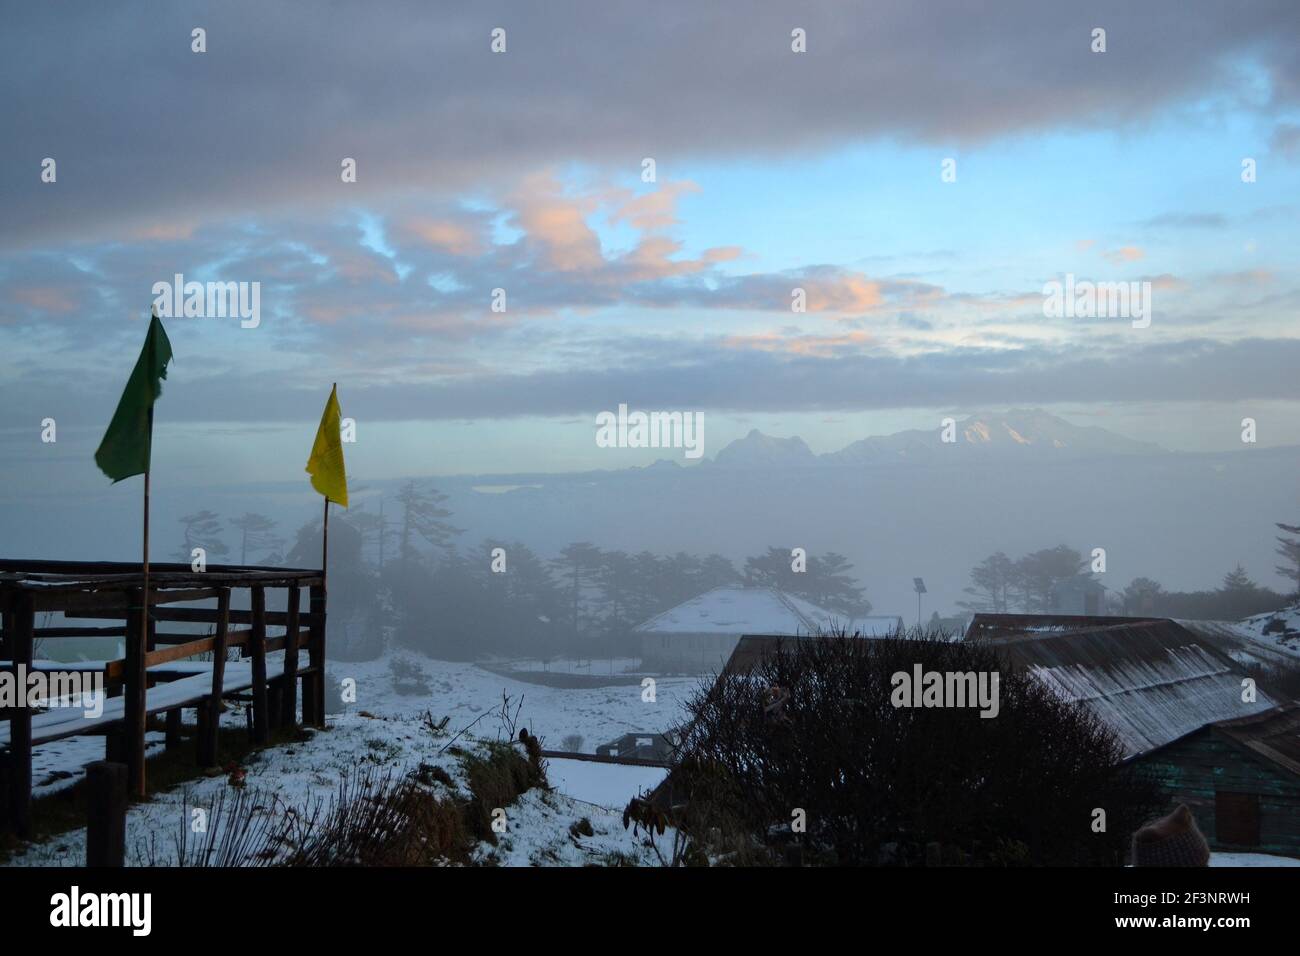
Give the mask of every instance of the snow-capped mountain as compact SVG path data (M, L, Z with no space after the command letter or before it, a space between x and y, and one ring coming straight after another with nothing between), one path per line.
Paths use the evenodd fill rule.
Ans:
M731 467L764 467L871 464L891 462L925 462L955 455L993 460L1054 459L1115 455L1156 454L1164 451L1155 444L1136 441L1095 426L1078 426L1039 409L1016 409L1000 414L976 414L954 424L951 442L944 442L944 429L910 430L884 436L873 436L856 441L836 452L816 456L800 438L780 439L755 431L721 449L714 463Z
M732 468L763 468L810 465L817 463L817 457L800 437L780 438L765 435L754 428L743 438L732 442L719 451L713 460L716 465Z

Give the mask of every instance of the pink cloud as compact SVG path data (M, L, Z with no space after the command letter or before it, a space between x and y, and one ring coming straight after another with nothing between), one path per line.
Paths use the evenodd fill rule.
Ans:
M404 233L440 251L459 256L471 256L481 254L485 248L484 237L475 229L466 223L443 218L419 218L406 222L401 228Z
M683 194L700 191L700 187L692 181L665 182L653 191L634 198L624 204L610 216L610 223L625 222L641 232L667 229L679 223L676 211L677 201Z
M786 334L773 332L727 337L722 343L725 348L737 350L752 350L802 356L823 357L847 351L856 351L875 342L875 338L865 331L854 331L836 335Z
M11 296L18 303L40 311L61 314L71 314L78 306L71 295L65 290L44 286L24 286L11 289Z
M1145 258L1145 253L1141 248L1134 246L1126 246L1101 253L1102 257L1111 263L1116 265L1139 261Z

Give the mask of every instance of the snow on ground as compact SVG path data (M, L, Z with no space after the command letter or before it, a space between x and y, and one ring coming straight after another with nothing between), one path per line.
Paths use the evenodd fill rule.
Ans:
M500 715L503 693L509 696L511 717L518 707L518 723L543 738L544 746L558 748L565 736L580 735L584 752L627 732L665 730L684 720L683 703L699 682L692 678L665 679L657 683L654 701L644 700L641 686L582 689L557 689L526 684L465 664L434 661L412 655L396 655L425 675L426 692L401 694L394 687L392 656L365 663L330 662L327 671L329 726L297 744L268 748L247 758L244 786L265 798L258 802L303 808L334 796L344 775L371 766L400 773L424 763L445 768L457 789L465 786L458 759L440 751L460 730L469 729L456 743L468 749L474 746L472 738L501 739L509 732ZM655 856L622 827L621 808L643 785L654 785L663 770L591 764L611 773L571 769L564 760L557 773L558 793L531 791L506 812L509 829L496 848L484 843L477 855L486 862L513 865L623 861L653 865ZM179 828L189 825L194 807L211 810L219 794L232 786L224 772L205 776L131 807L128 816L128 855L136 863L176 864ZM87 761L103 758L102 736L52 742L34 749L36 792L43 794L78 780ZM30 847L10 861L12 865L84 865L85 830L75 830ZM243 728L246 719L243 705L228 703L222 725ZM436 724L448 717L444 734L434 735L423 724L426 711ZM569 828L585 818L591 823L594 835L571 834ZM151 749L161 746L161 735L151 735Z
M667 774L665 768L610 764L589 761L549 758L547 762L547 776L553 788L568 796L613 810L621 811L633 797L658 785Z
M501 708L503 692L511 698L512 709L522 701L519 723L541 738L545 748L594 753L597 746L631 732L663 732L686 721L685 702L701 684L700 678L678 677L656 679L653 702L639 684L581 689L563 689L531 684L493 673L472 664L437 661L398 653L372 662L350 663L331 661L328 667L328 684L335 689L349 678L355 681L356 702L332 702L331 710L418 715L429 709L436 721L450 715L450 725L457 728L482 717L478 728L495 720L492 714ZM402 695L395 691L391 668L393 660L410 662L427 674L428 693ZM575 735L583 739L579 747L565 746L564 738Z
M477 732L496 726L494 713L501 707L503 692L512 698L512 708L523 700L518 722L543 738L544 747L594 753L597 746L630 732L661 732L685 721L684 703L700 684L699 678L656 678L654 701L644 700L640 685L577 689L550 688L502 677L471 664L446 662L400 653L369 663L328 662L327 707L331 716L364 711L374 715L420 718L427 709L438 720L447 715L453 732L479 717ZM105 737L86 735L38 745L33 752L34 795L38 798L73 784L83 777L86 763L104 758ZM428 692L401 694L395 689L391 667L394 660L409 661L426 673ZM244 727L243 707L237 706L222 717L225 726ZM343 680L355 681L355 702L339 700ZM152 732L147 738L150 754L160 751L164 735ZM552 661L551 670L581 672L568 661ZM572 734L582 737L582 745L571 749L563 741ZM605 662L596 662L592 669L599 673ZM615 661L616 667L633 662ZM185 711L192 722L193 711Z
M1283 651L1300 659L1300 603L1279 611L1257 615L1245 619L1236 626L1253 640L1272 648Z
M1214 867L1300 867L1300 859L1266 854L1248 853L1212 853L1209 866Z
M533 789L522 795L506 812L506 831L498 835L496 846L482 841L471 856L476 863L503 866L661 865L657 855L632 830L623 828L621 813L572 799L557 793ZM655 838L665 855L673 840L673 830ZM585 821L593 832L589 835L576 829Z

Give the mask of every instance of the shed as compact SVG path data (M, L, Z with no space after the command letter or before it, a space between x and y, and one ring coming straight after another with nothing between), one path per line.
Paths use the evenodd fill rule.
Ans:
M1196 816L1198 825L1214 848L1300 856L1300 702L1293 702L1247 716L1210 723L1140 757L1138 762L1160 778L1172 801L1186 803Z
M635 628L641 642L642 669L669 672L699 673L720 670L731 655L742 636L748 634L778 635L788 638L806 637L837 628L866 637L889 636L902 628L902 618L895 616L873 616L851 619L774 588L719 587L709 591L649 619Z
M1104 610L1105 600L1105 587L1091 575L1080 574L1057 582L1052 586L1050 595L1053 612L1057 614L1080 615L1098 615Z

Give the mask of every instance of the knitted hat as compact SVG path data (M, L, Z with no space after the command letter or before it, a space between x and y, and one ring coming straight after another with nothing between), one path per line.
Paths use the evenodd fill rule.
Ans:
M1179 804L1171 813L1145 825L1134 834L1132 844L1132 862L1135 867L1169 866L1207 866L1210 858L1210 850L1207 841L1198 828L1194 816L1185 804Z

